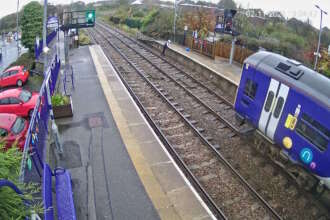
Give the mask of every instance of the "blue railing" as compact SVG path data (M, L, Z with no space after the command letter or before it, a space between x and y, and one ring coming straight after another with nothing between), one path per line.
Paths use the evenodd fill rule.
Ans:
M26 138L20 172L20 182L34 181L41 182L42 171L45 160L45 154L48 131L49 114L51 106L51 103L48 103L47 86L51 96L54 92L60 68L60 61L57 56L55 56L47 72L39 93L39 97L30 121L30 124Z
M43 41L41 38L39 41L39 47L36 43L34 46L35 52L35 57L37 60L42 52L43 46ZM56 37L57 33L57 31L55 30L53 31L47 36L46 40L47 46L48 46L51 41Z

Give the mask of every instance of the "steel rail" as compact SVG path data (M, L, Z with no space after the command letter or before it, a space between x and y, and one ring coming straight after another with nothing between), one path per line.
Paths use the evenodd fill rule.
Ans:
M107 43L113 47L116 51L118 53L123 57L126 62L130 64L143 79L168 103L181 117L199 137L200 137L204 144L206 144L215 154L230 170L238 179L251 193L255 198L259 200L266 209L277 219L282 219L280 215L272 208L268 202L263 199L259 194L238 172L223 156L202 134L197 128L195 128L193 124L177 109L147 77L137 68L136 64L135 64L129 60L127 56L115 45L102 33L96 30L96 32L104 38Z
M114 36L126 46L138 54L143 58L155 68L167 77L173 82L176 84L191 96L193 97L202 105L216 117L221 121L224 123L234 131L236 135L241 135L242 133L231 123L226 119L219 114L212 108L198 97L189 90L175 79L159 67L153 63L148 59L147 59L140 53L135 49L126 43L124 42L118 37L114 35ZM163 61L167 63L169 62L165 61ZM104 37L103 33L102 34Z
M222 211L216 204L203 187L199 182L195 176L190 170L185 163L180 157L177 153L174 148L170 143L161 130L152 119L145 108L140 100L131 88L128 83L120 73L121 72L111 58L107 56L107 57L125 86L135 101L148 122L151 126L162 142L170 152L172 156L174 156L175 161L179 164L185 174L200 194L210 207L214 214L220 219L226 220L228 219ZM147 79L141 77L147 81L148 85L154 89L165 101L166 99L166 104L170 105L174 110L177 114L178 113L182 118L183 116L165 96L165 95L161 93L158 88ZM140 76L144 76L132 63L128 61L127 57L120 52L117 48L110 44L133 68ZM93 37L96 42L98 41Z

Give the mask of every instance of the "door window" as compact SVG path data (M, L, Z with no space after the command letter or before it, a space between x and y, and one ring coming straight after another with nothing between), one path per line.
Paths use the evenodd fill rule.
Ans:
M18 70L14 70L10 72L10 76L13 76L17 74L18 72Z
M274 113L274 117L277 119L280 115L283 107L284 102L284 98L283 97L279 97L279 98L276 105Z
M8 77L10 75L10 71L8 72L4 72L2 75L2 77Z
M247 79L246 84L245 82L244 94L251 98L252 99L254 99L256 95L257 89L258 86L256 82L252 81L251 79Z
M20 100L16 98L9 98L10 102L10 104L20 104Z
M7 136L8 134L7 130L2 128L0 128L0 137L3 138Z
M9 104L9 99L7 98L2 98L4 99L0 99L0 105L5 105Z
M274 97L274 93L273 91L269 91L266 101L265 106L264 108L266 112L269 112L271 108L272 102L273 104Z

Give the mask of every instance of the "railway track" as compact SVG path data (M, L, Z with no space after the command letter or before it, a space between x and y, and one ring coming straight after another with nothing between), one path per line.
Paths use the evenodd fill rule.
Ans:
M91 33L94 38L103 48L109 58L117 68L123 79L139 99L152 119L165 137L174 151L197 180L199 185L207 192L214 207L219 210L217 216L222 218L237 219L243 218L254 219L279 219L283 218L320 219L324 214L319 214L316 205L301 197L301 202L296 202L301 194L284 179L283 175L276 174L277 170L267 164L264 158L260 157L255 158L252 148L241 138L240 134L245 132L249 129L233 122L234 113L231 103L224 97L216 91L208 89L207 84L200 79L190 75L183 71L175 65L169 63L164 59L139 43L101 24L97 26L97 30ZM275 186L276 190L272 189L273 184L277 184L281 187ZM255 168L260 169L262 174L258 174ZM244 173L245 180L239 173ZM311 209L304 209L307 205ZM261 192L261 197L256 191ZM252 184L257 190L252 188ZM221 216L222 211L225 215Z

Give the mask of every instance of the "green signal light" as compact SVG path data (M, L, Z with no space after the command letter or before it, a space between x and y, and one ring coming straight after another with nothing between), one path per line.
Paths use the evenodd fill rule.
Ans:
M92 24L95 22L95 12L93 11L87 11L85 17L86 15L86 19L87 23Z

